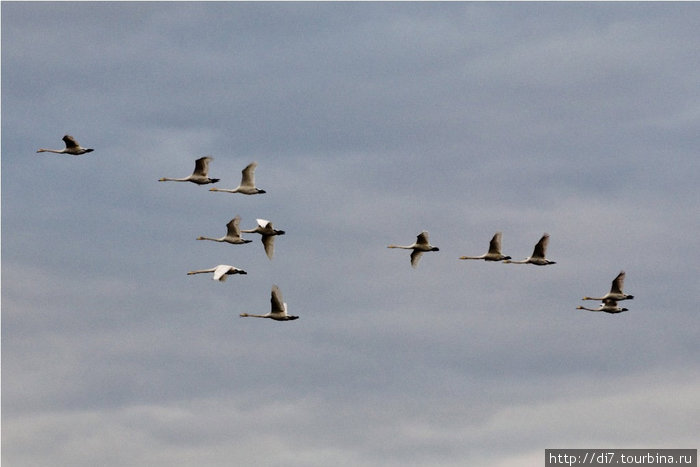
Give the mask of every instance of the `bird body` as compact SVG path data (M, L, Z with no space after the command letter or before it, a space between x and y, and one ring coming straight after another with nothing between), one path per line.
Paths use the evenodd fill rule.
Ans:
M224 242L232 244L243 244L252 242L252 240L242 239L239 225L241 217L238 215L227 224L227 233L224 237L218 238L213 238L201 236L196 239L199 240L209 240L219 242Z
M40 148L37 153L43 152L62 153L74 155L80 155L94 151L94 149L90 148L82 148L73 136L66 134L62 139L64 142L66 147L60 150Z
M209 164L213 158L209 156L199 158L195 162L195 168L193 173L187 177L181 178L168 178L164 177L158 180L161 181L191 182L200 185L218 182L221 179L208 177Z
M502 232L497 232L493 237L490 242L489 249L487 253L483 255L479 256L462 256L458 259L465 260L478 260L482 259L486 261L497 261L510 260L512 257L501 254L501 244Z
M618 306L617 301L610 299L608 299L603 301L603 302L599 307L594 309L581 306L577 306L576 309L580 309L595 312L604 312L614 314L624 312L629 309Z
M619 301L628 299L632 299L635 297L632 295L624 294L623 290L625 275L625 271L621 271L612 282L611 288L610 292L609 292L602 297L583 297L582 300L612 300Z
M271 292L271 310L268 314L261 315L244 313L240 314L240 317L246 317L267 318L279 321L289 321L298 319L298 316L292 316L287 314L287 304L283 300L281 292L277 285L273 285Z
M411 267L416 268L421 257L424 252L433 251L439 251L439 247L432 246L429 242L429 233L426 231L422 231L417 237L416 242L410 245L399 245L391 244L386 248L392 248L409 249L413 250L411 254Z
M541 266L555 264L557 263L555 261L551 261L546 258L546 250L548 245L549 239L549 234L545 233L538 242L535 247L532 256L519 261L513 261L509 259L503 261L504 263L521 264L532 264Z
M241 182L237 188L233 189L222 189L214 187L210 188L210 191L233 193L241 193L247 195L262 194L267 192L255 186L254 172L258 164L256 162L252 162L242 170L242 177Z
M270 221L262 219L256 219L258 224L255 229L245 230L241 230L241 232L248 233L258 233L262 236L261 240L263 244L266 254L270 260L272 259L274 252L274 237L278 235L284 235L286 231L274 229L272 224Z
M191 275L205 273L214 273L212 279L218 281L223 282L227 279L228 275L239 274L247 274L247 272L241 269L228 265L219 265L215 267L207 269L190 271L186 275Z

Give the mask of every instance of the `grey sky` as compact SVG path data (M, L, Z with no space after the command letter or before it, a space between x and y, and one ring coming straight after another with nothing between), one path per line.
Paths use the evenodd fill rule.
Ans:
M2 2L2 460L12 466L212 466L541 465L545 448L606 447L697 448L700 389L698 306L698 125L700 121L700 6L696 3L272 3ZM243 166L257 160L256 182L267 194L252 197L209 192L207 186L156 182L161 177L186 177L202 155L213 155L210 172L224 189L237 186ZM237 213L245 230L263 217L288 233L276 240L275 258L269 262L256 234L243 246L194 241L198 235L219 236ZM458 256L483 254L494 231L503 231L503 252L518 260L527 257L544 231L551 234L548 256L558 264L546 267L459 261ZM627 271L628 312L614 315L576 310L582 296L605 293L619 270ZM271 284L278 284L296 321L284 323L238 318L239 312L267 313ZM417 269L410 268L409 251L386 249L389 243L410 244L423 229L440 251L424 255ZM222 284L185 272L224 263L249 271ZM66 132L95 152L78 157L34 152L40 147L60 148Z

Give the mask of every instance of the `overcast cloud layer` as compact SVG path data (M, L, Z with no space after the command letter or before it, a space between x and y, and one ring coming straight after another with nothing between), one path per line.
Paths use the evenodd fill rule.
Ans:
M699 247L700 6L696 3L2 3L2 462L12 466L478 466L542 466L545 448L698 448L700 408ZM202 155L213 155L210 172L224 189L237 186L243 166L257 160L256 182L267 194L256 196L208 192L208 186L156 181L161 177L185 177ZM194 241L197 236L223 236L226 223L238 213L246 230L262 217L287 233L276 240L275 259L268 261L258 238L243 246ZM495 231L503 231L503 253L525 259L544 231L551 235L548 256L558 264L542 267L458 260L458 256L484 254ZM576 310L583 296L603 294L624 268L629 312L614 315ZM272 283L279 285L295 322L238 318L239 312L267 313ZM389 243L410 244L423 229L440 251L424 255L417 269L411 269L408 251L386 249ZM249 271L221 283L185 272L224 263ZM60 148L66 132L96 151L79 157L35 152L40 147Z

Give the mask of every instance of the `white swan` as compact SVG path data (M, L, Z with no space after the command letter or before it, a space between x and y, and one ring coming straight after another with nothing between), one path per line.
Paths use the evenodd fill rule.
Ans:
M227 223L227 233L224 237L218 238L213 238L201 236L196 239L199 240L209 240L219 242L224 242L232 244L243 244L252 242L252 240L242 239L239 224L241 219L239 215L236 215L232 220Z
M546 259L546 250L548 245L549 239L549 234L545 233L538 242L535 247L532 256L520 261L504 260L503 263L522 264L527 264L527 263L541 266L545 265L556 264L556 262Z
M186 275L191 275L205 273L214 273L212 279L222 282L226 280L228 275L239 274L247 274L247 272L241 269L228 265L219 265L215 267L207 269L190 271Z
M577 306L576 309L579 309L596 312L604 312L613 314L616 313L620 313L628 310L627 308L623 308L618 306L617 301L610 299L606 299L599 307L594 309L581 306Z
M262 219L256 219L258 224L255 229L247 230L241 230L241 232L248 233L258 233L262 235L261 239L266 253L269 259L272 259L274 252L274 237L278 235L284 235L286 231L274 229L272 224L270 221Z
M40 148L37 153L43 152L62 153L74 155L80 155L94 151L94 149L90 148L85 148L81 147L74 137L67 134L61 139L64 141L66 147L60 150Z
M501 243L502 233L498 231L493 237L490 242L489 250L486 254L479 256L462 256L458 259L465 260L477 260L482 259L486 261L497 261L510 260L512 257L501 254Z
M422 231L417 237L416 242L411 245L404 246L391 244L386 248L394 248L409 249L413 250L411 254L411 267L416 268L421 257L424 252L433 251L439 251L439 248L429 244L429 235L427 231Z
M258 188L255 185L254 173L257 166L257 162L252 162L242 170L242 178L238 187L234 189L222 189L213 187L208 191L214 191L232 193L240 193L248 195L261 194L266 193L266 191Z
M625 276L625 272L621 271L613 281L610 292L606 294L602 297L590 297L586 296L581 300L603 300L603 301L611 299L617 301L629 299L633 299L635 297L632 295L628 295L623 293L623 289Z
M277 285L273 285L271 293L271 311L264 315L260 315L244 313L240 314L240 317L247 317L268 318L279 321L286 321L295 320L299 318L298 316L292 316L287 314L287 305L283 300L281 292Z
M162 178L158 181L167 181L190 182L201 185L218 182L221 179L215 178L209 178L208 176L209 162L214 159L209 156L203 157L196 160L194 172L190 176L182 178Z

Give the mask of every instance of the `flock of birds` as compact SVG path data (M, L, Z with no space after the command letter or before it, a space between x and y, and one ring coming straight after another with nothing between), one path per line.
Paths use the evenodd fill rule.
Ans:
M226 224L227 232L224 237L216 238L200 236L196 240L207 240L237 245L249 243L252 241L241 237L241 233L259 233L267 256L271 261L274 253L274 237L280 235L284 235L285 231L275 229L270 221L257 218L257 225L254 229L240 230L241 219L238 215ZM481 260L514 264L532 264L540 266L552 265L557 263L546 258L546 252L550 236L545 232L534 248L532 255L520 261L513 261L511 257L501 253L502 232L496 232L490 242L488 252L479 256L461 256L459 260ZM623 292L625 272L621 271L612 282L611 291L601 297L583 297L583 300L599 300L603 302L596 308L578 306L575 308L594 312L619 313L629 310L618 305L619 301L635 298ZM242 313L241 317L269 318L278 321L288 321L299 319L287 313L287 304L283 300L281 292L277 285L273 285L271 292L271 312L262 315ZM212 157L206 156L195 160L195 169L191 175L181 178L160 178L159 181L191 182L200 185L217 183L221 179L208 177L209 167ZM215 192L238 193L248 195L264 194L266 191L256 187L254 175L258 163L252 162L242 170L242 178L238 187L231 189L209 188ZM416 268L424 252L439 251L439 248L430 244L428 231L423 231L417 237L416 241L410 245L399 245L392 244L387 247L412 250L410 257L412 267ZM187 275L213 273L212 279L223 282L231 275L248 273L233 266L224 264L207 269L189 271ZM71 135L64 135L65 148L60 150L40 148L37 152L47 152L76 155L92 152L93 148L83 148Z
M274 253L274 238L279 235L284 235L285 231L275 229L270 221L262 219L257 219L257 225L254 229L240 230L241 217L237 215L227 223L227 232L224 237L216 238L200 236L196 240L207 240L238 245L249 243L252 241L241 237L241 233L259 233L267 256L271 261ZM271 292L271 312L262 315L258 314L241 313L241 317L269 318L278 321L284 321L297 320L298 316L289 315L287 311L287 304L283 300L281 292L277 285L273 285ZM212 157L207 156L196 159L194 172L186 178L169 178L163 177L158 181L167 181L190 182L200 185L215 183L221 179L208 177L209 166ZM266 193L266 191L256 187L254 175L257 163L252 162L242 170L242 177L239 186L234 189L225 189L211 188L210 191L218 191L230 193L241 193L247 195L253 195ZM229 275L242 274L247 274L246 271L230 265L218 265L212 268L190 271L186 274L191 275L203 273L213 273L212 279L223 282Z

